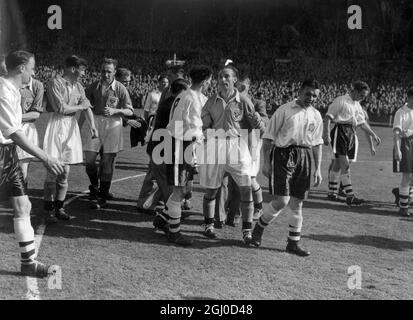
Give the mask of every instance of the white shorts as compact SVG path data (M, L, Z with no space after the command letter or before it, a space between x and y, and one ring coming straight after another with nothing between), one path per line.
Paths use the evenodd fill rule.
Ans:
M96 128L97 128L99 137L94 139L88 133L85 144L84 151L99 152L102 146L103 148L103 153L117 153L123 150L123 130L122 121L121 116L107 117L100 115L95 115L94 118Z
M237 184L239 186L251 186L251 156L247 144L241 140L240 144L235 140L231 140L227 140L222 146L218 146L214 152L211 150L207 150L207 143L204 144L205 160L199 167L200 183L203 187L210 189L216 189L220 187L225 173L229 173ZM219 161L218 157L224 154L226 155L226 162L222 163L224 161ZM213 160L211 154L215 156ZM233 158L229 158L231 154Z
M34 122L30 122L30 123L27 122L22 124L22 129L24 134L33 145L39 146L39 142L38 133ZM36 158L34 156L26 152L18 146L16 150L18 155L19 160L23 160Z
M49 155L67 164L76 164L83 163L83 159L82 144L80 132L76 118L73 116L66 116L51 112L44 137L43 150Z

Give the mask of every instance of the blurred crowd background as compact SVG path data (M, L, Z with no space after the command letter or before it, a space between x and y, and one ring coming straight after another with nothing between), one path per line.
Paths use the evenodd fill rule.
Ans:
M241 72L248 75L252 81L251 94L264 99L270 112L296 95L300 82L307 77L314 77L322 83L321 96L316 105L323 113L333 99L347 91L353 81L360 79L365 81L371 86L371 94L363 103L373 121L387 121L406 100L405 90L412 84L413 42L413 0L361 0L357 1L307 0L168 0L135 1L127 0L88 1L40 0L0 0L3 17L1 31L3 48L24 48L36 54L38 79L45 81L61 70L65 57L71 54L77 54L89 60L89 68L84 81L86 85L99 78L100 61L104 56L118 59L119 65L130 69L133 74L130 89L135 108L143 107L147 93L154 89L158 76L167 72L166 61L176 54L178 59L186 61L184 68L189 71L190 66L198 63L207 64L217 71L227 59L231 59ZM63 20L63 30L50 30L47 25L47 10L50 5L58 5L62 8ZM346 8L356 3L362 8L362 30L351 30L346 26L349 15ZM8 20L4 16L5 12L10 12Z

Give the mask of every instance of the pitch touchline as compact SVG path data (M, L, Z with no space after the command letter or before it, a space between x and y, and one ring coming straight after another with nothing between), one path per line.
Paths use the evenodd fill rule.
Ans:
M37 278L31 277L26 277L26 284L28 289L25 298L29 300L41 300L41 298L38 286ZM37 250L37 254L38 254L43 236L45 232L46 227L45 223L41 222L43 223L37 228L37 233L35 237L35 242ZM142 174L131 176L122 178L112 181L112 183L115 183L140 177L146 175L146 173ZM71 198L64 204L67 205L79 198L88 193L89 189L82 192L82 193Z

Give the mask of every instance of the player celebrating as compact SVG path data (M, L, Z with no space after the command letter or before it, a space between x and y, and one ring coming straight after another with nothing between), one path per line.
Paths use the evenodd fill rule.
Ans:
M375 134L367 123L365 114L359 102L367 96L370 90L367 84L361 81L356 81L353 86L351 93L336 98L329 107L326 116L323 138L326 146L331 143L335 156L338 161L335 161L331 169L329 179L329 193L328 198L335 201L338 197L337 193L341 169L341 179L346 197L346 202L348 206L359 205L364 201L355 197L353 191L350 175L350 161L354 160L357 153L358 144L355 132L357 125L369 135L373 137L377 145L381 142L380 138ZM335 127L330 131L330 125L331 121L335 121Z
M193 155L191 159L187 159L185 155L193 148L193 143L202 143L203 139L201 112L203 104L202 91L210 85L212 76L212 72L209 67L200 65L192 68L190 72L190 76L192 83L191 87L177 96L172 107L170 115L170 121L167 128L173 137L172 142L172 158L173 164L167 164L167 174L168 184L173 185L173 191L166 204L166 209L154 219L154 226L165 231L166 222L170 226L167 235L169 241L179 245L186 246L191 245L193 241L184 237L180 232L180 224L182 211L181 206L181 202L184 198L188 182L193 179L194 170Z
M37 146L39 145L38 133L34 122L39 118L41 112L43 112L43 102L44 88L42 83L35 79L31 78L29 83L20 89L21 98L22 118L22 130L31 143ZM18 155L23 174L26 190L27 188L27 175L30 162L34 157L20 148L17 148Z
M302 211L303 202L310 187L311 179L311 156L310 152L312 149L315 164L314 181L315 188L322 182L321 171L323 121L320 113L312 106L319 94L319 83L315 80L305 80L302 84L298 98L278 108L272 117L263 137L264 163L262 171L265 176L270 177L270 189L275 196L274 200L264 207L264 211L253 231L251 244L257 247L261 245L263 231L280 213L288 205L290 209L288 245L287 243L286 252L300 256L308 256L310 253L299 246L303 220Z
M214 231L214 219L216 196L225 172L229 173L240 188L241 198L241 209L243 221L242 227L244 243L250 243L254 208L253 203L251 185L251 156L247 140L242 138L242 129L250 130L258 129L262 134L264 130L264 123L254 107L248 96L239 93L235 86L238 76L238 70L231 66L225 66L218 74L218 93L209 98L202 111L203 129L225 130L225 138L216 140L216 136L210 138L218 143L219 151L215 153L215 162L208 161L200 166L200 183L207 189L203 201L203 209L205 221L205 227L204 236L213 239L217 237ZM225 163L220 163L218 157L222 157L221 152L225 152ZM240 155L236 162L231 160L235 155ZM219 146L225 144L225 151Z
M79 164L83 162L82 144L80 132L76 116L77 111L86 111L86 117L90 125L91 131L91 135L96 136L97 134L89 100L85 97L85 92L80 80L84 75L87 65L85 60L74 55L67 58L65 62L65 68L63 76L58 75L47 83L46 89L48 106L48 111L52 112L50 115L45 134L43 148L45 152L53 156L61 161L65 164L64 172L57 176L48 171L44 187L44 207L48 222L53 223L59 219L68 221L71 217L64 212L64 202L68 188L68 178L71 164Z
M88 138L84 149L86 158L86 172L89 177L91 185L89 186L90 192L90 199L94 201L94 208L103 208L107 206L108 195L110 188L113 175L115 158L118 152L123 151L123 132L122 119L121 115L125 116L129 116L133 115L133 108L129 94L125 86L115 79L117 60L105 58L102 64L101 80L94 82L86 91L87 96L93 106L93 112L99 137L95 139L91 137ZM97 155L102 147L102 172L98 175L98 168L96 164Z
M35 260L36 254L34 231L30 221L31 203L26 193L22 172L18 160L16 145L28 153L40 159L49 171L56 175L61 174L64 169L62 163L56 159L49 156L37 146L29 141L26 137L21 127L22 119L21 96L19 90L26 86L34 75L35 61L33 54L23 51L15 51L8 55L5 62L8 70L8 75L0 79L0 201L9 200L14 210L14 232L19 245L21 256L21 275L44 278L52 272L51 268Z
M399 213L404 216L410 216L409 209L409 191L412 178L413 168L413 87L410 87L407 92L407 104L405 105L396 112L394 119L393 129L394 137L394 160L400 161L400 167L394 172L402 172L402 177L399 189Z

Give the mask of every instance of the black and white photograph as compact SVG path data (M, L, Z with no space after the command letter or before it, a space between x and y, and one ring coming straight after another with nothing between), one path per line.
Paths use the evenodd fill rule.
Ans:
M77 300L156 301L149 311L156 318L261 318L259 301L317 300L413 300L413 178L413 0L0 0L0 300Z

